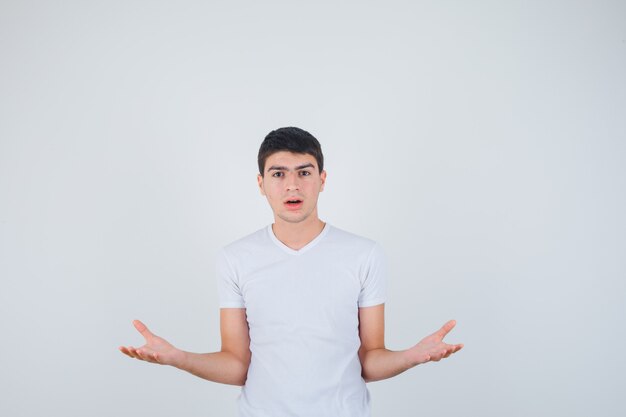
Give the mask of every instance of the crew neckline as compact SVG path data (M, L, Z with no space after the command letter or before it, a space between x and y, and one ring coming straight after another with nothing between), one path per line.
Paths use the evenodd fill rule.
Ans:
M304 246L298 250L293 249L286 245L277 238L274 233L272 227L273 223L268 225L266 229L269 235L271 240L281 249L287 253L293 255L300 255L306 252L312 248L317 245L322 238L327 234L331 226L326 221L324 227L320 233L308 243Z

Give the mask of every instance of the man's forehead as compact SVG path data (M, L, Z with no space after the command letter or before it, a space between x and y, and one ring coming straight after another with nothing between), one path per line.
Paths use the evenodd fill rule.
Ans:
M317 162L314 156L309 154L296 153L285 151L280 151L269 156L266 161L266 169L268 170L273 167L281 167L289 169L294 169L305 165L312 164L314 168L317 168Z

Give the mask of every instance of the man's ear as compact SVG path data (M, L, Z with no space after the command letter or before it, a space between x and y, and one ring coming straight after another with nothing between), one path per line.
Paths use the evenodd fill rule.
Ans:
M263 186L263 177L259 174L257 174L257 178L258 184L261 194L261 195L265 196L265 194Z
M323 191L326 179L326 172L327 171L323 170L320 175L321 183L320 192L322 192Z

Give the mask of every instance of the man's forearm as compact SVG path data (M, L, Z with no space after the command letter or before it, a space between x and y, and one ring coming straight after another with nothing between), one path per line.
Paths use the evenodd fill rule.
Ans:
M415 364L410 363L405 351L393 351L386 349L374 349L364 353L361 358L362 372L362 376L366 382L371 382L385 379L393 377L415 366Z
M222 351L211 353L200 353L184 352L184 357L180 364L174 365L180 369L186 371L194 375L207 380L219 383L243 386L247 378L249 362L247 363L230 352Z

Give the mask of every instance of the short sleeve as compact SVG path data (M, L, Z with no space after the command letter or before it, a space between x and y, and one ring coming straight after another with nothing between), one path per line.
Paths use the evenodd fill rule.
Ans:
M217 253L216 264L216 274L220 308L245 308L245 305L242 293L238 283L236 272L232 266L227 256L226 252L223 248Z
M387 260L384 252L377 242L372 249L366 261L366 265L362 270L363 275L361 278L361 290L359 295L358 304L359 307L368 307L384 303L386 300Z

